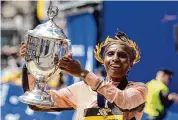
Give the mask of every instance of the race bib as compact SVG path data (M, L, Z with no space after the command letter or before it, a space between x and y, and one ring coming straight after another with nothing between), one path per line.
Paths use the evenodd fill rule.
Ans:
M84 112L84 120L123 120L123 115L121 113L115 114L113 114L112 110L108 108L87 108L89 109L85 109Z

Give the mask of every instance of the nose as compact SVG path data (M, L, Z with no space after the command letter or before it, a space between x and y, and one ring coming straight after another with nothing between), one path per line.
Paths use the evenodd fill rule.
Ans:
M120 61L118 54L115 54L113 57L112 61L114 62L119 61Z

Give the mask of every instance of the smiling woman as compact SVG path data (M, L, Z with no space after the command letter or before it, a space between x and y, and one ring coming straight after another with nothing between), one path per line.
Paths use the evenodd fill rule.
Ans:
M90 72L82 67L79 61L72 58L72 54L65 56L59 60L57 64L60 69L64 71L73 76L78 77L84 79L84 81L79 82L65 88L63 88L57 91L55 90L46 91L51 95L54 102L54 107L48 108L41 106L30 106L33 110L48 111L58 111L70 109L76 109L76 120L89 120L93 119L98 120L110 119L129 120L140 120L143 112L143 109L147 93L147 87L142 83L136 82L132 82L127 80L127 73L131 70L132 66L136 64L140 59L140 52L136 44L132 41L128 39L125 33L119 32L115 35L116 39L110 38L108 37L105 42L101 43L96 46L96 51L94 51L96 59L103 64L106 70L107 75L104 81L102 80L92 72ZM24 56L25 50L25 45L22 45L20 51L21 56ZM105 47L103 57L100 56L101 49ZM33 85L29 85L30 89L34 86ZM33 81L32 79L29 81Z
M130 68L131 68L132 64L131 59L130 61L130 56L126 50L129 49L125 46L118 43L114 44L113 44L109 46L106 50L106 52L104 56L104 65L106 69L106 70L109 74L111 76L107 76L112 78L106 78L108 79L112 79L117 78L117 79L121 77L124 77Z

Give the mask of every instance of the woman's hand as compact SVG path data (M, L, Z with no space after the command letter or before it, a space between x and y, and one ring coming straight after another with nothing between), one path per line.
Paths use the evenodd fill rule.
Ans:
M174 101L176 103L178 103L178 94L176 93L171 93L168 95L168 99Z
M24 57L26 52L26 43L21 43L20 50L19 52L21 57Z
M61 70L62 70L73 76L81 78L85 78L85 77L89 72L85 69L83 68L79 61L76 60L72 58L72 54L70 53L69 55L65 56L61 59L59 61L57 64Z

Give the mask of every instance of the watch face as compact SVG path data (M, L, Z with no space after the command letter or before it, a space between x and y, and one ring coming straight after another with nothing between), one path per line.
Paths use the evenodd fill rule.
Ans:
M83 71L81 74L82 77L85 77L85 75Z

